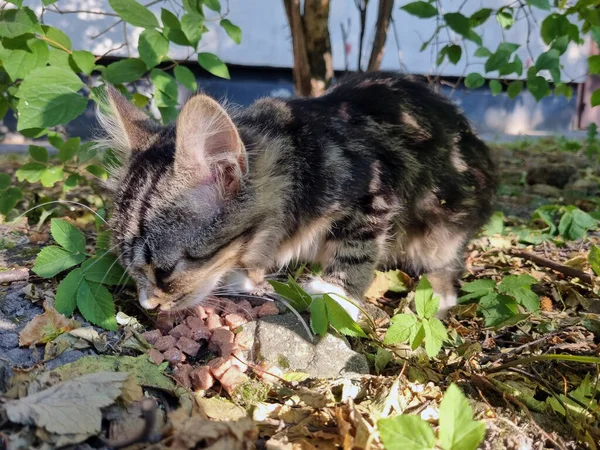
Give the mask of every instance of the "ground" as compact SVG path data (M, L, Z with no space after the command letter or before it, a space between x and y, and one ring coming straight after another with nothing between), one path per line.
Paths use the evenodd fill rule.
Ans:
M438 445L445 445L438 429L446 419L441 399L452 382L467 396L474 420L484 421L486 432L480 449L597 448L600 441L599 380L600 303L598 282L588 257L600 240L597 222L582 231L578 226L598 214L599 170L591 144L555 139L494 146L501 181L495 218L469 246L463 288L464 301L444 323L449 333L441 351L430 359L422 345L412 352L406 345L393 345L383 339L393 315L408 312L416 281L401 273L380 274L368 295L372 317L368 339L341 336L334 332L314 344L300 321L281 306L255 299L215 299L209 306L173 316L149 314L137 306L131 286L106 285L116 301L118 329L107 331L91 324L76 312L73 321L53 311L57 286L64 275L43 279L30 270L40 249L51 243L49 217L66 218L86 233L87 251L91 253L99 233L92 215L79 207L53 204L0 227L0 414L0 448L52 448L86 442L82 448L152 448L383 449L377 430L377 420L400 413L421 416L438 434ZM27 207L62 196L100 209L96 188L80 187L63 194L59 185L49 189L23 184ZM23 157L7 156L0 163L0 171L10 173L23 162ZM465 437L455 449L471 449ZM488 291L477 291L484 283Z

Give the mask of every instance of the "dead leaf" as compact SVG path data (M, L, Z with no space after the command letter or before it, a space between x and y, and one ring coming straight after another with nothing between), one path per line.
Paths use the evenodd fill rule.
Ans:
M208 420L198 416L193 416L182 420L177 415L177 420L170 416L173 427L172 434L162 442L148 447L148 450L157 450L172 449L183 450L200 448L208 450L250 450L255 448L255 441L258 437L258 430L250 419L246 417L236 421L223 421L217 422Z
M79 327L80 325L77 321L71 320L59 313L53 308L46 303L44 303L45 312L33 318L23 329L19 335L19 346L28 346L42 343L46 343L52 340L58 336L64 333Z
M102 416L100 408L110 405L122 394L122 389L129 375L128 373L110 372L101 372L77 377L16 401L7 402L5 406L8 419L14 423L34 425L54 434L72 434L92 436L100 432Z
M385 272L376 271L374 280L365 294L365 297L369 299L378 299L384 296L385 293L389 291L399 293L408 291L411 284L411 278L405 273L399 270L393 270Z
M236 420L247 416L246 412L243 408L224 398L220 397L214 397L208 398L196 396L196 402L202 411L208 418L216 420Z

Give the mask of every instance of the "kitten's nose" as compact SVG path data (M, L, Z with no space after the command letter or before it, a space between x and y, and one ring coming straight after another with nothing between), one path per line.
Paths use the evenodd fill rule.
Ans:
M158 300L155 298L151 296L149 297L146 289L140 289L138 293L139 301L140 305L145 309L152 309L156 308L159 304Z

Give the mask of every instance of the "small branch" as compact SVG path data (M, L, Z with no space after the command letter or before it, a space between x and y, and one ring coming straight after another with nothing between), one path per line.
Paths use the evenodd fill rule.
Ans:
M6 283L10 283L20 281L27 281L29 277L29 269L22 267L17 268L2 272L0 272L0 284Z
M375 30L375 35L367 70L370 71L375 71L379 69L383 55L389 26L391 21L393 6L394 8L394 0L380 0L379 4L377 20Z
M362 72L362 53L363 49L364 39L366 24L366 18L367 8L369 0L354 0L359 13L360 20L359 39L358 59L357 64L357 72Z
M511 249L508 253L512 256L523 258L541 266L546 267L572 278L579 278L582 282L593 285L593 280L592 276L580 270L564 265L534 254L516 249Z

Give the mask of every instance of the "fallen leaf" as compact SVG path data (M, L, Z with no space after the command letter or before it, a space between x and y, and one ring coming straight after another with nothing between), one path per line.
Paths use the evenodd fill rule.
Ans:
M213 397L209 398L201 397L196 397L196 402L200 408L200 409L208 418L216 420L236 420L247 416L246 412L243 408L224 398L220 397Z
M72 320L59 313L53 308L46 303L44 303L45 312L33 318L23 329L19 335L19 346L29 346L41 343L43 344L48 342L60 335L64 333L79 327L81 325L76 321Z
M27 425L36 425L50 433L61 434L75 434L91 436L101 432L102 413L100 409L112 404L120 396L129 374L116 372L100 372L77 377L16 401L7 402L5 406L7 417L11 422Z
M385 293L389 291L398 293L408 291L411 283L411 278L405 273L399 270L393 270L385 272L376 271L374 280L365 294L365 297L369 299L378 299L384 296Z

